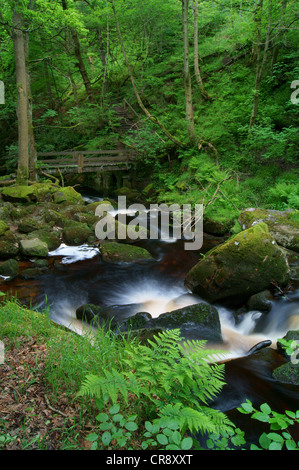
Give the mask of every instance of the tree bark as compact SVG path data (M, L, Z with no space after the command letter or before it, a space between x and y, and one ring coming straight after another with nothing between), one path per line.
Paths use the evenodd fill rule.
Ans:
M27 92L27 108L28 130L28 157L29 161L28 163L30 180L32 181L36 180L36 170L37 156L35 142L33 122L32 98L31 89L31 82L29 66L29 33L25 33L24 36L25 58L26 70Z
M184 79L185 101L185 106L186 114L187 126L189 137L189 141L191 145L197 144L197 139L195 131L194 119L193 106L192 93L191 78L189 62L189 48L188 25L188 8L189 0L182 0L182 9L183 31L183 36L184 58Z
M17 89L17 106L18 128L18 158L17 181L20 184L27 184L29 173L29 137L28 114L28 103L27 80L27 75L25 57L25 43L24 34L22 30L24 21L23 15L14 11L13 16L13 23L12 36L15 58L16 77Z

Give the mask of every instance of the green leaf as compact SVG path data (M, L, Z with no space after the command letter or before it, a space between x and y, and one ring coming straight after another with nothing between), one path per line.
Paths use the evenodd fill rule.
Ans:
M167 445L168 443L168 441L167 436L166 436L163 434L157 434L156 438L158 442L162 445Z
M99 436L97 435L99 434L93 433L90 434L85 438L89 441L93 442L97 440Z
M283 443L273 442L272 442L269 447L269 450L281 450L283 446Z
M106 431L112 428L112 426L113 426L111 422L102 422L104 423L100 423L99 428L102 431Z
M270 444L271 444L271 440L268 437L266 433L264 433L260 436L259 441L259 443L263 449L268 449Z
M270 414L272 411L270 407L267 403L265 403L261 405L260 408L260 409L263 413Z
M129 431L136 431L138 429L138 425L134 422L128 422L125 424L125 428Z
M296 450L298 449L295 442L291 440L288 440L285 442L287 450Z
M112 418L113 422L119 422L123 419L123 415L121 414L115 414Z
M276 433L269 433L268 436L268 438L275 442L280 442L278 443L284 442L284 439L280 434Z
M109 431L107 431L103 433L102 438L102 443L105 445L103 446L108 446L110 444L111 440L111 435Z
M120 409L120 405L119 404L115 404L109 408L110 415L111 414L116 414L118 413Z
M254 412L256 413L252 414L252 418L262 422L269 422L269 416L270 415L259 412Z
M97 420L103 422L104 422L108 421L109 417L106 413L99 413L96 417Z
M188 450L192 448L193 444L193 439L190 437L188 437L183 439L181 445L181 449L186 450Z

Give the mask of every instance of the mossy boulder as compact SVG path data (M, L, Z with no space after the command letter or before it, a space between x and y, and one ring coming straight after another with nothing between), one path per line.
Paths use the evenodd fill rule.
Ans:
M15 235L9 230L8 230L1 236L0 237L0 259L4 259L13 258L19 253L19 246L18 241Z
M18 262L14 259L8 259L8 260L1 263L0 264L0 275L3 276L8 277L11 279L15 278L18 274L19 270L19 266Z
M268 312L271 310L272 306L272 295L270 291L269 290L265 290L265 291L260 292L250 297L247 303L247 307L249 311L253 311L255 310L259 311Z
M79 246L87 242L88 239L91 233L90 229L89 228L86 224L77 222L78 223L74 222L69 226L65 227L62 234L63 240L67 245L72 246Z
M37 238L43 242L47 244L49 251L53 251L57 249L60 245L61 243L60 233L62 233L58 230L54 231L40 229L42 230L35 230L28 234L28 238L31 239Z
M53 201L58 204L64 203L75 204L84 204L84 202L83 198L73 187L69 186L61 188L59 188L59 190L54 193L53 197Z
M48 245L44 242L37 238L33 238L35 239L21 240L20 243L20 251L23 256L27 258L33 258L37 257L38 258L42 258L47 257L49 249L48 250Z
M220 245L213 249L189 271L185 279L185 284L188 289L212 302L226 300L233 301L239 303L246 301L253 295L274 285L284 286L288 283L290 276L289 266L285 255L269 232L268 227L265 223L261 223L241 232Z
M152 328L175 329L180 329L182 337L218 342L222 342L221 326L218 311L214 306L204 303L200 303L181 308L173 311L164 313L153 319L147 323L147 327Z
M294 364L291 362L287 362L274 370L272 375L275 380L281 383L299 386L299 364Z
M262 222L266 223L269 229L269 231L278 244L288 249L299 252L299 211L290 209L285 211L271 210L267 210L252 208L248 208L239 214L239 222L243 230Z
M35 279L38 278L47 271L47 268L31 267L33 268L28 268L23 270L20 275L21 278L27 280Z
M33 218L32 217L28 217L20 220L18 224L18 228L19 232L24 233L29 233L39 229L40 228L41 228L39 223Z
M51 183L45 182L47 183L37 183L30 185L15 185L7 187L2 190L2 196L4 200L14 203L21 203L40 202L51 201L54 193L59 187Z
M105 242L100 245L100 250L103 260L113 263L125 262L128 263L136 263L150 260L154 260L151 254L144 248L116 242Z
M9 225L5 222L6 221L0 220L0 236L4 235L9 229Z
M112 329L112 330L117 328L118 322L114 318L110 316L108 312L100 306L92 304L85 304L76 309L76 318L89 324L96 327L106 327Z
M125 196L128 202L140 202L141 197L141 193L138 190L130 188L124 186L124 187L116 189L114 192L114 194L116 197L121 196Z

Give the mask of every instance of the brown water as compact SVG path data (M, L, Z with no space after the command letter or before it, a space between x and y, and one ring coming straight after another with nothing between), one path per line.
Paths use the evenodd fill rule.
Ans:
M153 316L187 305L204 301L186 290L184 286L184 279L187 272L200 258L200 252L185 251L182 239L171 243L159 240L155 241L145 240L137 244L147 248L154 255L155 261L142 264L113 264L103 262L99 253L86 248L65 247L68 253L56 253L49 257L49 270L37 279L25 281L21 276L8 283L0 279L0 290L13 293L23 302L40 310L48 305L54 321L80 332L84 331L84 324L76 319L75 312L78 307L86 303L108 306L117 305L123 307L122 319L129 315L126 305L131 305L130 314L140 311L148 311ZM219 312L224 343L217 346L227 351L225 386L222 392L211 405L227 413L229 417L247 433L248 440L253 442L264 428L262 424L254 421L236 411L237 407L247 399L251 400L255 407L266 401L275 411L282 412L286 409L299 410L299 387L278 384L272 378L272 371L285 361L275 348L277 338L281 337L290 329L299 329L299 285L294 285L292 290L283 296L277 296L270 313L253 312L245 313L241 321L236 326L233 315L234 309L228 306L216 305ZM221 238L205 235L201 254L223 241ZM269 338L272 342L272 346L248 356L248 351L256 344ZM20 271L30 266L31 262L22 262Z

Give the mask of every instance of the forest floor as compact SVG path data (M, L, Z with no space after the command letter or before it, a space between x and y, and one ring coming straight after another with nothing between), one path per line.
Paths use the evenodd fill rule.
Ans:
M84 439L84 434L90 432L88 421L84 420L83 430L80 424L80 403L69 398L66 393L60 393L58 398L53 396L44 380L43 373L46 365L47 355L46 345L34 338L29 338L25 336L18 339L5 353L5 359L4 364L0 364L0 450L66 450L89 449L90 443Z

